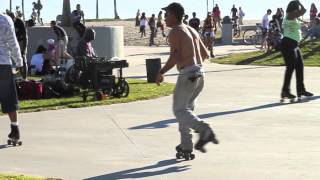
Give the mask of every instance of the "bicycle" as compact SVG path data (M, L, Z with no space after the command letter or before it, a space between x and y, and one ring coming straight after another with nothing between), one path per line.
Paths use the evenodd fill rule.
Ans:
M233 32L233 36L237 38L240 37L240 28L239 24L236 19L233 19L232 22Z
M256 28L254 29L248 29L244 31L243 36L243 43L247 45L261 45L263 38L263 30L262 26L259 25L261 24L256 24Z

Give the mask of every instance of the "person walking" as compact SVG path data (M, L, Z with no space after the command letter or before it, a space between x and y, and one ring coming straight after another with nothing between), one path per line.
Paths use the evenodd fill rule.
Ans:
M161 10L158 14L157 22L157 26L156 33L157 33L159 27L162 32L162 36L165 37L166 37L166 35L164 31L164 26L163 21L162 12Z
M299 47L299 43L302 38L300 21L297 19L305 14L306 10L299 0L295 0L288 3L286 11L286 17L284 18L283 27L284 31L283 35L284 37L282 40L282 47L286 47L281 49L286 66L284 81L281 93L281 97L282 101L287 98L288 99L294 99L296 96L290 93L290 83L292 75L294 70L296 71L296 87L298 99L300 100L302 96L313 96L313 94L307 91L304 84L304 66L301 52Z
M146 36L145 28L148 22L148 21L146 17L144 12L143 12L140 19L140 28L141 38L144 36Z
M1 109L3 113L7 113L11 122L11 131L8 137L14 141L14 144L19 141L20 137L20 132L18 122L18 117L17 113L18 107L18 100L16 86L12 71L13 62L18 69L23 66L23 61L20 49L15 33L14 23L10 17L4 14L0 13L0 35L1 33L0 40L0 99Z
M72 24L74 28L75 28L78 33L80 37L80 38L84 35L85 31L86 28L84 24L85 24L84 13L81 9L80 3L76 5L76 11L75 9L72 13L72 22L73 22ZM81 20L82 18L82 22L81 24Z
M267 11L267 14L264 15L262 21L262 35L261 48L262 50L266 50L268 49L267 44L268 33L269 27L269 17L267 16L271 15L272 12L269 8Z
M140 24L140 19L139 21L140 15L140 10L138 9L136 14L135 21L135 25L137 28Z
M310 25L312 26L314 23L315 18L317 17L318 11L315 4L313 3L311 4L310 13Z
M155 39L156 32L157 28L156 27L155 14L152 14L152 16L149 20L149 25L151 33L150 32L149 46L155 45L154 39Z
M167 26L172 28L169 34L169 42L171 46L170 51L170 55L167 61L157 75L156 82L159 86L164 79L164 74L176 65L179 73L173 97L173 110L179 125L179 129L181 137L181 143L176 147L177 153L177 158L193 159L194 155L192 154L193 148L191 129L193 129L200 134L199 140L195 145L195 149L205 153L207 151L203 148L208 142L212 142L218 145L218 142L213 131L208 124L205 123L193 113L195 106L195 101L202 90L204 85L204 73L202 67L202 62L209 56L207 51L199 36L198 32L189 26L183 24L182 19L184 15L184 9L180 3L172 3L162 9L166 11L165 16L165 21Z
M204 35L205 46L207 47L210 52L210 57L213 58L215 57L213 53L213 49L215 37L215 33L217 29L216 27L216 23L215 23L213 18L210 13L211 12L208 12L207 17L204 21L203 27Z
M189 20L189 26L190 26L196 30L198 33L200 29L199 25L200 27L200 19L196 17L196 12L193 12L192 14L193 18Z
M239 25L243 25L243 17L244 19L245 14L241 7L239 7Z
M217 3L216 6L213 8L212 13L215 24L216 22L215 26L217 27L217 24L221 30L222 27L221 22L221 12Z

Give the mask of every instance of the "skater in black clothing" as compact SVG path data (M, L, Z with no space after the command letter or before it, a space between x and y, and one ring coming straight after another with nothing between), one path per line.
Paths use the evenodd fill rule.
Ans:
M308 97L314 95L311 93L306 91L304 84L304 73L303 69L304 69L303 61L301 52L299 48L299 43L302 39L301 34L301 27L298 18L304 14L306 10L299 0L294 0L289 3L286 12L287 14L283 22L283 30L284 30L282 42L281 49L286 66L284 81L281 94L281 101L283 102L284 99L293 99L296 97L290 93L290 83L292 75L294 70L296 71L296 88L299 101L303 95Z
M182 20L184 13L184 8L178 3L170 3L172 4L162 9L166 11L165 16L165 21L167 26L172 28L168 37L170 45L170 55L166 63L159 72L156 79L156 83L160 85L164 78L164 74L176 65L179 72L179 74L173 96L173 108L174 114L179 124L180 138L181 136L180 143L176 148L177 152L176 156L178 159L183 158L187 160L195 158L192 152L193 150L193 146L191 128L200 134L199 140L195 145L195 149L205 153L204 147L208 142L212 142L218 145L218 141L215 137L215 135L209 125L205 123L193 113L195 106L195 102L198 96L201 92L204 86L204 73L202 67L203 61L210 56L197 31L191 27L184 24Z
M13 146L17 144L21 145L19 128L17 118L18 102L16 86L12 71L12 66L14 62L16 68L20 68L23 64L23 60L21 54L20 49L15 33L14 23L10 17L1 13L0 14L0 48L0 99L1 109L3 113L8 113L11 123L11 131L8 136L9 138L8 142L9 146L12 142ZM4 43L8 46L3 46Z

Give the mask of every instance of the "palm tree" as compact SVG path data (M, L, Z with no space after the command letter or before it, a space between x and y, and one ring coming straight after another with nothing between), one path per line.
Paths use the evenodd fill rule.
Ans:
M100 1L96 0L96 19L99 19L99 2Z
M21 1L22 6L21 4L22 8L23 21L25 21L25 17L24 4L24 0Z
M120 18L117 11L117 7L116 3L117 5L117 0L114 0L114 7L115 19L120 19Z
M10 0L10 9L9 7L11 13L12 11L12 0Z
M71 11L70 0L63 0L63 5L62 20L62 25L65 26L71 26Z

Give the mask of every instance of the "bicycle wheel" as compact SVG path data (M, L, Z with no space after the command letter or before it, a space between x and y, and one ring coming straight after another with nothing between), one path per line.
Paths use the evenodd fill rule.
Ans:
M256 35L256 31L254 30L246 30L243 34L243 44L250 45L254 44L254 37L252 36Z
M234 37L238 38L239 36L240 38L240 29L239 25L235 25L234 28Z

